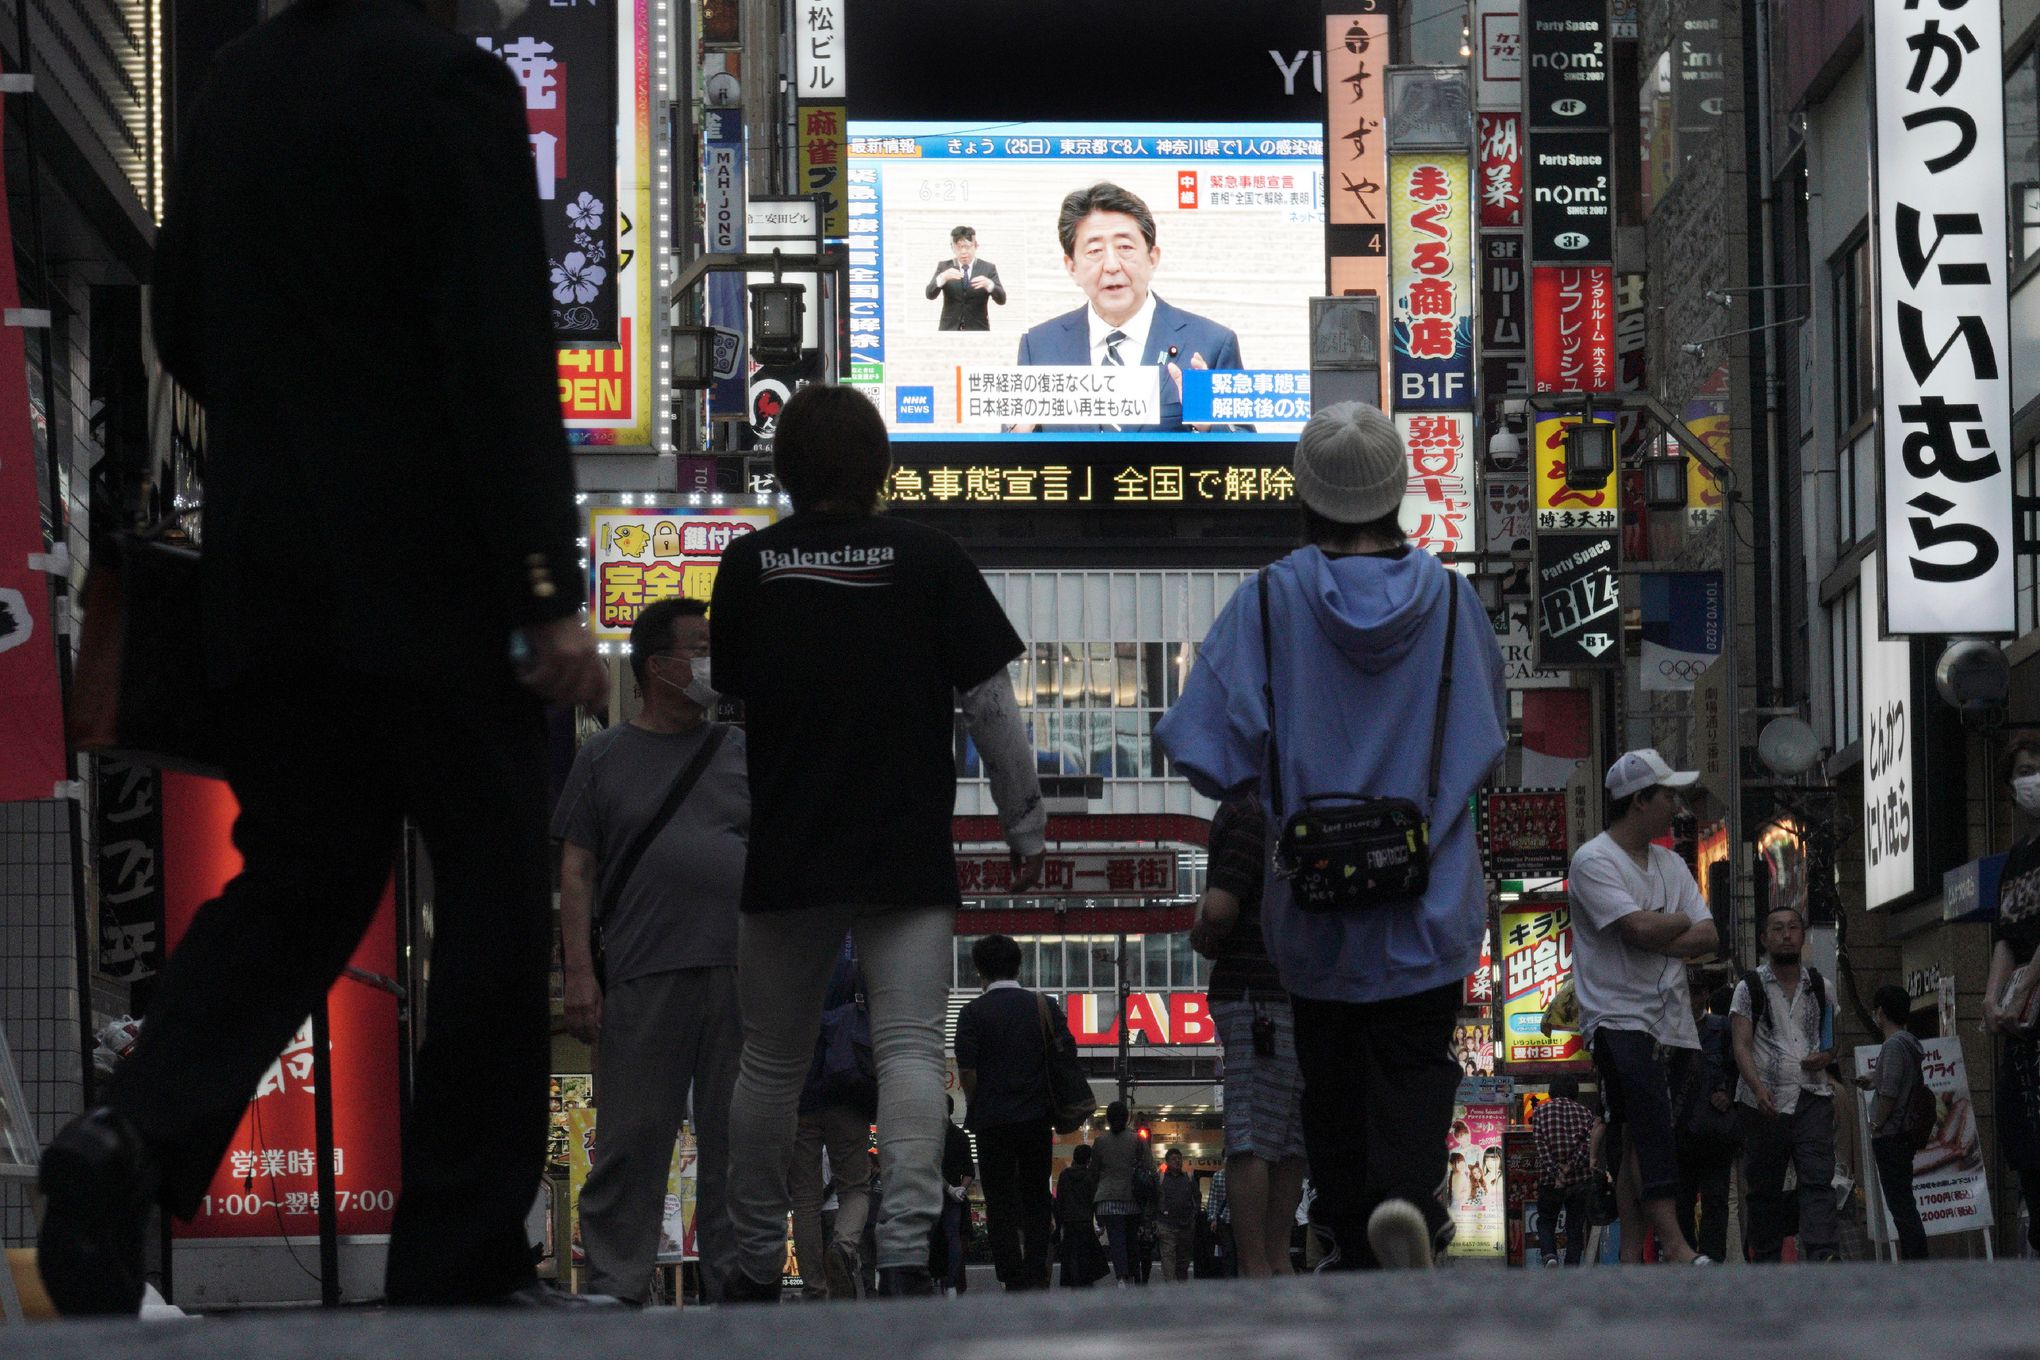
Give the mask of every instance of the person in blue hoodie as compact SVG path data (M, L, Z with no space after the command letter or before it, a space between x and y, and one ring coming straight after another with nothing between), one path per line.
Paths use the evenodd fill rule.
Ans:
M1283 986L1293 998L1297 1055L1304 1079L1303 1126L1319 1220L1336 1238L1335 1268L1430 1265L1452 1234L1440 1191L1460 1069L1450 1050L1462 982L1478 966L1487 896L1469 801L1505 754L1507 703L1502 659L1489 618L1472 589L1433 555L1410 547L1398 518L1410 472L1406 448L1387 415L1361 403L1341 403L1316 413L1300 436L1293 463L1307 542L1234 594L1207 636L1182 697L1157 728L1157 739L1199 793L1218 800L1257 788L1273 835L1310 795L1401 796L1428 810L1432 875L1421 899L1344 913L1305 913L1294 904L1288 880L1271 872L1265 886L1262 929ZM1269 719L1261 620L1264 587L1272 636L1275 731L1283 805L1276 807L1267 784ZM1458 611L1435 802L1428 795L1451 611Z

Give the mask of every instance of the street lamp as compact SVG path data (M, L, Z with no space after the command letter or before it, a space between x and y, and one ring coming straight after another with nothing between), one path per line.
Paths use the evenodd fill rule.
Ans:
M774 250L773 282L750 284L752 356L763 364L796 362L801 356L805 312L804 285L783 282L779 262L780 251Z
M1615 470L1615 425L1589 419L1567 427L1564 433L1564 448L1567 488L1574 490L1599 490L1604 488Z
M714 333L709 327L676 327L671 332L671 383L674 388L684 390L704 390L713 385L713 351Z
M1645 459L1643 464L1645 501L1649 509L1669 511L1684 509L1687 505L1687 456L1674 445Z

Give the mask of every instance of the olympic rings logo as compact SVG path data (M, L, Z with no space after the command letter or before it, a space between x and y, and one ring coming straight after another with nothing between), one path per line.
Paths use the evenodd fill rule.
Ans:
M1658 668L1662 676L1684 680L1695 680L1712 664L1713 658L1703 661L1685 659L1671 660L1663 660L1658 663Z

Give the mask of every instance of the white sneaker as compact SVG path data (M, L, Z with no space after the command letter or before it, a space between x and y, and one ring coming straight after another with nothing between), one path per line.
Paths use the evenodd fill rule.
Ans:
M1694 1266L1713 1266L1718 1264L1714 1259L1705 1254L1698 1254L1690 1264Z
M1430 1269L1434 1264L1430 1229L1420 1209L1406 1200L1392 1199L1381 1203L1370 1216L1367 1226L1368 1242L1383 1269Z

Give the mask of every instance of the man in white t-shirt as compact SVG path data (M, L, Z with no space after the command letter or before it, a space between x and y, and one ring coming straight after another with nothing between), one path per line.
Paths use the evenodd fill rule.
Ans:
M1645 1227L1655 1229L1663 1261L1704 1264L1677 1227L1675 1208L1679 1179L1666 1050L1701 1047L1689 1000L1685 960L1715 952L1718 942L1711 914L1682 858L1655 842L1667 835L1680 808L1679 791L1698 780L1695 772L1675 772L1654 749L1625 753L1609 770L1604 781L1610 800L1608 830L1582 846L1572 860L1568 885L1574 941L1574 986L1606 1109L1608 1161L1616 1167L1624 1262L1641 1262Z

